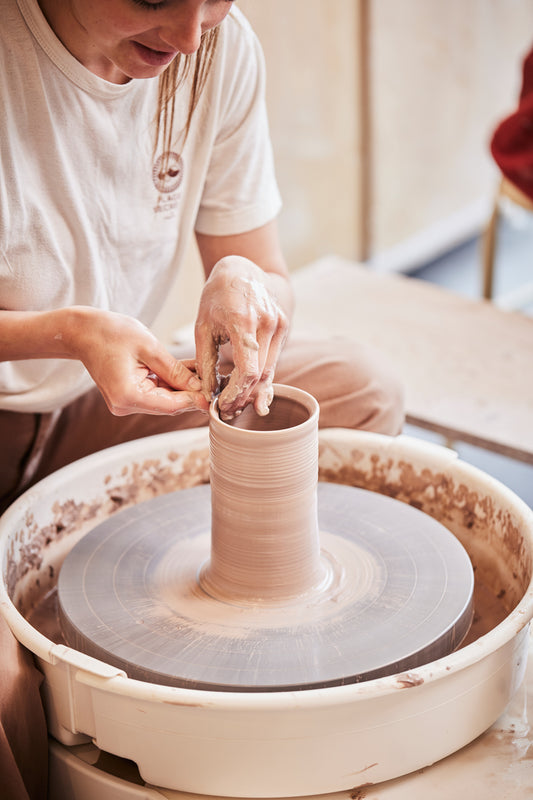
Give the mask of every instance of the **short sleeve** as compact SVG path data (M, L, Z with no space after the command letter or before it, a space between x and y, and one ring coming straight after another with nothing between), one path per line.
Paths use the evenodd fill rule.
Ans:
M276 180L265 100L265 64L260 44L246 20L235 10L225 22L223 35L220 37L212 69L214 77L210 91L210 102L217 104L217 128L208 165L195 227L197 232L209 235L234 235L262 226L274 218L280 212L281 200Z

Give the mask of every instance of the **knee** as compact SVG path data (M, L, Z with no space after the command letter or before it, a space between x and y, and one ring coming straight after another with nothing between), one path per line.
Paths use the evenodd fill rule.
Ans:
M329 363L323 365L323 384L325 388L323 396L318 398L321 408L320 423L321 427L341 427L352 428L390 435L400 434L404 421L404 389L402 381L381 354L366 346L341 340L334 340L335 355Z
M384 365L381 369L377 370L368 388L369 394L369 407L367 417L361 420L357 426L360 429L394 436L400 434L405 420L405 395L403 383L393 370Z

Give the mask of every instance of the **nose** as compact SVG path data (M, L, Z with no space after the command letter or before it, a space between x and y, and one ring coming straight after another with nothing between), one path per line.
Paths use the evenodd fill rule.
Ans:
M184 55L192 55L197 51L200 45L203 30L201 18L199 14L192 14L182 18L173 25L160 32L161 39L171 47Z

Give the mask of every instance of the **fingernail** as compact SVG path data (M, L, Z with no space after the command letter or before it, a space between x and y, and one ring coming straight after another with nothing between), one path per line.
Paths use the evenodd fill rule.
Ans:
M196 376L192 376L188 382L188 388L194 391L198 391L200 390L202 385L200 379Z

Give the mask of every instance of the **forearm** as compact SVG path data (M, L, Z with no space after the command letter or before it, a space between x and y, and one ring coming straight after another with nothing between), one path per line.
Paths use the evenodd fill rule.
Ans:
M119 342L123 337L134 337L141 329L144 335L146 330L139 322L128 316L86 306L71 306L47 311L0 311L0 361L47 358L76 359L86 363L87 359L100 349L103 343L108 347L113 347L113 341Z
M74 307L45 311L0 311L0 361L17 360L40 358L78 358L79 340L88 316L94 310L81 307Z
M263 279L273 298L277 302L289 321L292 317L294 302L293 293L288 270L282 251L278 234L277 225L274 221L258 229L234 236L223 236L219 237L197 234L197 241L203 264L206 278L208 278L215 264L227 256L240 256L248 259L259 267L264 273Z

